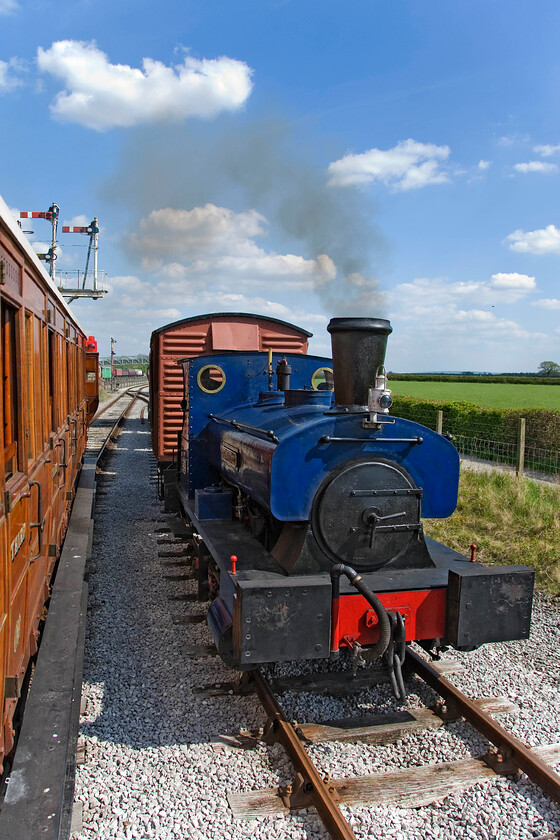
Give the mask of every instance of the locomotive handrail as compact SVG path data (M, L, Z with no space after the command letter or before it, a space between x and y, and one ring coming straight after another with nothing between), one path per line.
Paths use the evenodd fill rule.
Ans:
M419 445L423 443L423 438L419 436L412 438L390 438L386 437L370 438L335 437L324 435L319 440L320 444L341 442L358 443L406 443Z
M238 430L248 432L249 434L262 435L273 442L277 444L280 442L278 437L270 430L266 430L246 424L209 414L208 416L212 421L229 425Z

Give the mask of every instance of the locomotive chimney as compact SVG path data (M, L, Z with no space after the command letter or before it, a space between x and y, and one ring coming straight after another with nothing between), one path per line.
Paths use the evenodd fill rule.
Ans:
M387 339L393 328L388 320L376 318L339 317L332 318L327 328L331 334L334 380L335 402L337 406L343 406L356 410L367 410L368 400L368 389L375 386L376 374L379 367L384 364Z

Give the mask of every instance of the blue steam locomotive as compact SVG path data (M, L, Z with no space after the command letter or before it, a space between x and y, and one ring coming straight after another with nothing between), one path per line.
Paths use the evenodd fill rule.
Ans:
M274 358L273 352L218 352L181 360L184 374L183 422L178 461L178 491L183 511L193 527L200 598L211 600L207 619L220 655L232 667L243 670L262 663L335 657L346 647L358 661L384 657L396 696L405 696L400 667L407 642L416 641L433 650L449 645L468 650L486 642L526 638L530 630L533 572L524 566L486 567L424 536L422 518L448 517L456 508L459 473L459 455L450 439L413 422L389 415L392 402L384 365L390 322L375 318L333 318L329 325L334 359L290 353Z

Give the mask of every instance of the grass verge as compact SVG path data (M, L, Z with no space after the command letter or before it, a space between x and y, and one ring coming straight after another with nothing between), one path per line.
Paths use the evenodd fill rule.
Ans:
M462 468L457 511L447 520L424 520L425 534L464 554L469 554L471 542L478 546L477 560L488 565L524 564L536 570L536 587L550 595L560 596L560 487L537 482L500 472L482 473Z
M390 378L390 387L394 395L405 395L432 401L443 401L447 402L466 401L484 408L513 409L538 409L560 411L560 386L537 385L525 384L449 382L415 381L406 381Z

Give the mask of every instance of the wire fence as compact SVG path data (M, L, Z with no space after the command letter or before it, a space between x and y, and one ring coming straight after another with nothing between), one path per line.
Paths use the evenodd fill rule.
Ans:
M521 417L519 412L512 413L505 419L499 412L479 410L459 413L451 407L447 410L425 402L400 401L398 397L395 401L394 414L415 421L440 433L452 435L454 444L462 455L512 467L521 475L528 470L551 474L560 480L560 414L553 412L541 412L542 418L528 411L528 417ZM551 446L542 445L542 438Z
M526 444L525 451L525 466L531 468L533 463L539 465L534 468L546 473L555 475L560 481L560 451L556 450L548 450L532 445Z
M517 448L516 444L497 441L463 435L459 434L454 437L454 442L459 452L464 455L485 460L496 461L507 464L516 464L517 456Z

